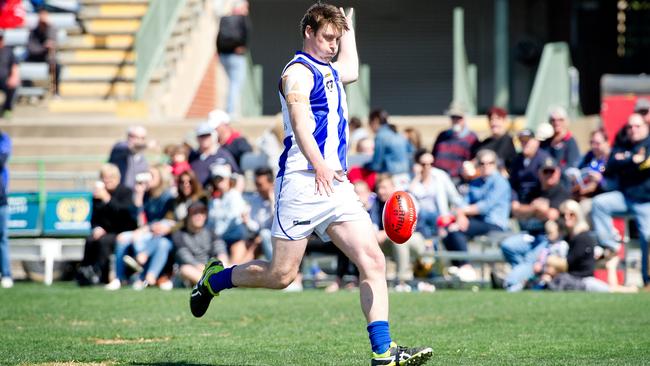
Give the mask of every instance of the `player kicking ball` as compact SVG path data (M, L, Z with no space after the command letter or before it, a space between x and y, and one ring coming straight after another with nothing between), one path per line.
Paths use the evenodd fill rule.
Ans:
M307 245L308 237L314 232L325 241L330 240L358 266L360 274L360 301L366 320L372 351L371 365L423 365L432 355L432 348L408 348L399 346L391 339L388 320L388 295L385 273L385 258L374 236L367 234L374 231L369 217L359 200L346 176L348 147L347 104L343 85L357 80L359 67L355 36L352 27L352 9L346 17L344 10L319 2L308 9L301 22L303 49L295 55L283 70L279 90L284 122L284 150L280 157L278 177L275 187L276 206L272 230L274 250L271 262L257 260L225 269L220 261L213 259L207 264L201 279L192 291L190 301L191 312L196 318L204 315L213 297L218 296L221 291L235 287L281 289L287 287L296 277ZM332 62L341 45L337 62Z

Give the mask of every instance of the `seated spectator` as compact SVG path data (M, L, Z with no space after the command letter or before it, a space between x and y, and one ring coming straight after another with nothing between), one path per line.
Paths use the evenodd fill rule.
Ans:
M264 132L256 141L257 150L266 157L266 165L274 170L274 176L277 172L279 167L278 164L280 156L283 150L284 129L282 116L280 113L275 119L272 127L264 131Z
M167 279L158 280L163 271L173 247L169 236L176 222L165 218L172 207L174 198L170 191L170 177L167 167L163 165L158 165L151 168L148 175L141 175L136 178L134 201L139 213L139 227L133 231L124 232L118 235L115 253L115 264L116 278L106 286L106 290L117 290L128 281L125 265L126 264L139 273L132 287L137 291L158 284L162 290L171 290L173 284Z
M612 217L617 214L631 213L634 217L638 227L642 253L641 272L646 291L650 291L650 278L648 274L648 243L650 239L650 145L649 127L640 114L632 114L627 122L630 145L626 148L617 148L613 150L606 167L606 171L618 176L617 190L600 194L594 197L592 203L592 218L596 234L601 245L611 252L610 256L619 251L620 241L612 222Z
M409 174L411 163L411 152L408 141L401 135L393 130L388 122L388 113L383 110L375 110L370 113L369 120L369 125L371 129L375 134L375 145L372 160L363 167L367 169L382 174L390 174L398 190L403 190L407 188L410 178Z
M515 190L512 202L512 216L518 220L522 232L509 237L501 243L501 248L506 260L513 268L506 278L504 285L508 291L514 292L522 290L534 273L534 262L541 252L548 247L548 239L545 234L544 223L550 220L557 220L559 216L559 208L562 202L570 198L570 193L561 183L561 171L554 159L547 157L540 166L538 173L541 186L539 190L528 192L524 195Z
M422 255L426 249L427 244L421 234L417 232L406 242L402 244L394 244L388 237L383 227L383 221L382 216L384 204L396 190L392 176L385 174L380 174L377 179L377 187L376 189L377 197L373 204L369 210L370 217L374 227L375 227L377 240L384 252L392 255L397 265L397 283L395 290L399 292L411 292L411 287L407 282L413 280L413 265L415 261L411 259L411 252L417 256ZM418 284L422 291L432 291L432 288L426 289Z
M569 247L566 259L567 272L555 275L549 284L549 288L556 291L563 290L581 290L589 292L638 292L638 288L619 285L616 275L616 267L618 263L618 256L607 264L610 275L607 283L595 278L593 274L595 268L594 247L597 241L592 233L578 202L569 199L560 206L560 212L564 220L564 226L567 232L567 239Z
M412 127L406 127L404 130L404 135L407 140L410 144L410 148L413 153L414 153L419 150L422 149L421 134L418 130Z
M476 157L478 168L478 178L469 182L469 191L465 199L466 205L455 209L456 223L447 230L447 235L443 239L446 249L452 251L467 251L468 239L480 235L484 235L491 231L504 231L508 230L510 212L511 188L506 178L502 176L497 167L497 157L495 152L491 150L480 150ZM475 281L477 277L473 267L466 261L459 260L451 262L458 267L457 275L463 281Z
M512 136L508 133L509 123L507 120L507 112L505 109L497 107L492 107L487 113L490 131L490 136L477 144L473 153L474 154L483 149L488 149L495 152L503 165L509 173L512 164L516 157L517 153L514 146Z
M545 140L540 144L540 148L548 152L557 162L563 173L567 168L576 167L580 159L580 152L576 142L569 129L569 118L565 109L561 107L554 107L549 114L549 122L553 128L553 136Z
M173 201L171 210L167 211L166 218L177 223L171 231L173 232L183 227L185 221L184 220L187 215L188 207L195 202L201 201L206 205L208 200L205 193L193 172L190 170L182 173L176 178L177 194Z
M92 233L86 240L84 251L84 256L78 271L77 278L79 285L91 285L109 282L110 262L110 257L113 253L117 235L126 231L133 230L137 227L136 212L133 200L133 192L128 188L120 184L120 171L114 164L104 164L100 170L100 180L96 182L93 197L91 223Z
M592 197L605 191L611 184L615 177L611 177L607 178L604 176L606 164L609 158L610 152L610 148L605 130L601 128L591 132L590 137L590 150L583 157L578 165L578 168L573 170L567 169L566 173L572 181L572 187L573 197L580 203L583 208L585 215L589 216L591 211L591 199Z
M465 111L463 107L453 102L446 114L451 118L452 127L440 133L435 141L432 152L435 160L434 166L448 173L456 184L461 181L461 169L463 162L471 159L475 146L478 142L478 138L476 134L467 127L465 119Z
M38 11L39 20L36 27L30 32L28 40L26 62L35 62L46 63L50 66L50 70L53 90L50 91L56 96L59 96L59 85L61 66L57 61L56 55L57 47L57 31L54 26L50 23L48 10L42 9Z
M172 237L173 243L176 249L176 261L179 266L179 273L182 279L188 282L190 286L193 286L199 281L206 264L211 257L216 257L222 261L226 266L229 262L225 245L214 232L207 227L207 207L202 201L195 201L188 208L188 213L185 219L185 223L182 229L173 233Z
M216 132L213 126L209 122L204 122L199 125L196 130L196 135L198 143L198 150L190 154L190 165L197 178L203 187L207 187L210 181L211 165L222 165L226 164L230 166L231 171L241 173L238 165L230 152L225 148L218 145L217 140Z
M439 217L449 216L451 213L451 208L463 205L463 200L447 173L437 168L433 167L434 160L433 155L424 150L419 150L415 155L416 165L414 165L414 177L410 184L409 191L414 198L418 205L418 218L416 230L428 239L438 235L438 227L437 222Z
M243 135L238 131L234 129L230 123L230 117L224 111L218 110L214 110L209 114L208 123L213 126L217 133L218 139L218 143L227 150L229 151L239 166L241 165L241 158L245 153L253 151L249 143Z
M11 115L15 99L15 93L17 88L20 84L20 76L18 63L14 54L13 47L5 46L4 33L0 31L0 90L2 90L5 96L5 100L1 111L0 112L0 117L8 119Z
M114 145L109 156L109 163L115 164L119 168L121 176L121 184L132 190L135 186L135 178L138 174L148 172L149 168L144 152L147 147L147 132L145 128L141 126L130 126L127 131L127 140Z
M568 243L564 239L564 235L560 231L559 224L555 221L547 221L544 225L546 235L548 242L548 247L542 250L533 266L535 275L539 280L535 285L536 288L545 288L555 275L562 272L566 272L567 268L566 263L566 258L568 253L569 247Z
M634 109L634 113L641 115L646 123L650 126L650 99L646 98L637 98ZM629 138L628 127L627 120L626 123L620 128L615 137L615 140L613 144L613 149L627 148L630 143Z
M179 177L183 172L191 171L191 167L188 161L189 157L189 151L185 145L179 144L181 145L175 145L170 149L169 153L171 169L171 172L174 177Z
M517 194L517 201L522 202L529 202L533 199L532 195L539 191L540 185L539 174L539 170L542 164L549 156L546 151L539 149L540 139L535 137L535 133L529 129L525 129L519 132L518 137L522 149L515 159L512 165L511 174L509 179L511 187Z
M274 212L274 202L275 198L274 191L274 176L273 171L269 168L258 168L255 172L255 180L256 192L246 197L246 201L250 208L250 212L244 212L243 221L249 231L253 233L252 238L255 246L261 246L262 251L267 260L271 261L273 252L271 230Z
M215 165L212 169L212 178L213 192L211 200L209 204L209 225L216 235L226 243L230 259L232 264L238 264L246 262L254 258L255 247L247 247L246 242L248 231L243 221L245 215L250 213L250 209L246 202L243 198L241 192L233 188L234 181L232 172L229 165Z
M367 129L363 127L362 123L360 118L355 116L350 118L348 125L349 125L349 144L348 146L350 149L358 147L358 142L363 139L367 139L371 137ZM357 149L356 151L350 151L354 153L360 153Z

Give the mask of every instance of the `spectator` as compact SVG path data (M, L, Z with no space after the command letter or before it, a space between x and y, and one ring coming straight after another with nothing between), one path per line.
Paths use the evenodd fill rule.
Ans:
M245 212L243 218L243 222L253 234L252 240L255 241L255 246L260 245L263 253L267 260L272 260L273 249L271 239L271 229L274 211L274 176L273 171L269 168L258 168L255 172L255 180L256 192L250 195L246 199L247 203L250 207L250 213Z
M271 167L276 174L279 167L278 165L279 159L283 149L284 129L281 115L275 119L272 127L264 131L264 133L257 139L256 144L257 150L266 157L266 166Z
M117 235L126 231L133 230L137 227L136 212L133 200L133 191L120 183L120 173L118 167L112 164L104 164L100 171L100 179L96 184L93 193L91 224L92 229L91 234L86 240L83 259L79 268L77 279L80 285L91 285L109 282L110 257L113 253Z
M612 217L615 213L631 213L635 218L638 227L642 254L641 269L645 290L650 291L650 278L648 274L648 243L650 239L650 146L649 127L641 115L635 113L630 116L627 125L630 144L628 148L617 148L613 150L605 170L618 176L617 190L600 194L595 197L592 202L592 219L599 242L613 254L617 252L620 246L619 239L613 226Z
M222 17L219 24L219 31L217 37L217 48L220 60L228 76L229 83L226 112L230 115L239 115L240 111L241 91L247 75L247 61L246 56L249 39L251 31L251 23L248 16L249 12L249 3L245 0L234 0L232 5L231 14L227 16Z
M209 113L208 121L216 130L218 138L218 143L223 147L229 151L239 166L241 165L241 159L244 154L253 150L244 136L233 128L230 123L230 117L224 112L220 110L215 110Z
M590 133L590 149L582 158L576 170L567 170L567 174L572 178L574 198L578 200L583 208L583 211L588 217L591 211L591 197L601 193L606 189L607 183L604 176L606 164L610 154L610 148L605 130L600 128Z
M0 131L0 274L2 277L0 284L2 288L9 288L13 287L13 280L11 270L11 266L9 254L8 225L9 214L7 198L9 177L8 168L8 161L12 152L12 141L10 137L7 133Z
M497 107L492 107L487 113L490 131L491 135L476 145L474 154L480 150L487 149L494 151L497 155L503 165L509 173L512 164L516 157L517 153L514 146L512 136L508 133L509 123L507 120L507 112L505 109Z
M476 158L478 167L478 178L469 182L469 192L465 199L466 205L456 209L456 222L454 226L449 228L446 237L442 240L446 248L451 251L459 251L466 252L468 239L480 235L484 235L491 231L504 231L508 230L510 212L511 188L507 180L500 173L497 167L497 156L494 151L485 149L478 152ZM452 263L458 267L457 275L463 281L476 281L476 273L470 264L465 261L453 261Z
M61 66L57 61L56 57L57 39L57 30L50 23L48 10L42 9L38 11L38 22L36 28L30 31L27 47L27 54L26 61L31 62L48 63L50 70L53 90L52 91L53 95L59 96L59 85Z
M568 168L576 167L580 159L580 152L576 142L569 129L569 120L568 115L565 109L561 107L554 107L549 114L549 122L553 128L553 136L545 140L540 144L540 148L546 151L558 162L559 166L563 172Z
M172 146L169 152L169 155L171 167L171 172L174 177L179 177L183 173L191 171L191 167L188 161L189 157L189 152L188 148L184 145L181 144Z
M188 210L188 207L195 202L202 201L205 205L207 202L207 198L201 186L193 172L190 170L182 173L176 178L177 194L172 203L172 209L167 212L166 219L175 221L176 225L170 230L173 232L183 227Z
M457 183L461 181L461 169L463 162L471 159L475 146L478 142L477 135L468 128L464 117L465 113L464 108L453 102L446 114L451 118L452 127L439 134L434 144L432 152L435 160L433 166L448 172L454 182Z
M607 283L595 278L593 274L595 268L594 247L596 240L589 230L589 226L578 202L569 199L560 206L560 212L564 220L564 225L567 231L567 237L569 248L566 258L567 272L556 275L550 283L549 288L553 290L582 290L590 292L638 292L638 288L634 287L620 286L616 277L616 267L618 263L618 256L607 264L608 270L611 274Z
M372 160L363 167L367 169L379 173L389 174L392 178L398 190L402 190L406 188L410 179L409 175L411 158L411 154L409 144L405 137L394 131L388 123L388 113L380 108L371 112L369 118L369 125L371 129L375 134L375 146Z
M427 248L427 244L421 234L417 232L406 242L402 244L394 244L388 237L383 227L382 213L385 203L396 190L393 179L390 175L382 174L377 177L376 190L377 198L373 203L369 210L370 217L375 228L378 242L385 253L392 254L397 266L397 283L395 290L399 292L411 292L411 287L407 282L413 280L413 265L416 260L411 260L411 253L418 255L422 255ZM417 284L422 291L433 291L434 287Z
M422 149L421 134L418 130L412 127L406 127L404 130L404 134L405 138L409 141L411 147L411 151L414 153L419 150Z
M424 150L419 150L415 155L416 164L413 169L415 173L410 185L409 191L415 199L418 205L417 225L415 229L428 239L438 235L437 222L438 218L450 215L452 207L458 207L463 205L463 198L461 197L448 174L444 171L437 168L433 167L434 160L433 155Z
M198 143L198 151L194 152L190 157L190 164L199 181L206 188L210 180L211 166L227 164L231 167L232 171L239 172L239 167L232 155L228 150L223 147L218 145L214 127L209 122L204 122L199 125L196 130L196 135Z
M363 127L362 123L360 118L355 116L350 118L349 125L349 148L354 147L358 147L358 143L360 140L370 138L370 135L367 129ZM357 149L356 153L360 153Z
M149 168L146 158L143 153L147 146L147 132L145 128L141 126L130 126L127 131L127 140L124 142L119 142L112 148L109 159L109 163L115 164L119 169L121 177L121 184L132 190L135 186L137 174L148 172Z
M501 243L501 248L507 262L513 267L505 280L505 288L512 292L522 290L534 271L534 262L539 255L548 245L548 240L545 234L544 223L550 220L557 220L559 216L559 208L562 202L570 198L570 193L561 183L561 170L553 158L547 157L542 163L538 171L539 179L541 183L540 189L528 193L524 195L517 191L512 202L512 216L518 220L522 232L509 237Z
M5 95L5 100L2 109L1 117L8 119L11 118L15 96L16 89L20 83L20 77L18 63L14 54L13 47L6 46L4 40L4 33L0 31L0 88Z
M188 282L192 286L198 282L201 276L205 265L211 257L217 257L224 263L229 263L225 245L216 235L213 231L208 229L206 225L207 221L207 207L202 201L195 201L188 208L188 214L182 229L173 233L172 238L176 251L176 261L179 266L179 273L182 279Z
M254 255L254 248L247 247L245 239L247 238L247 229L244 223L244 216L250 212L250 209L239 191L233 188L234 181L232 172L229 165L216 165L212 167L212 175L213 195L209 205L209 225L216 235L226 243L231 263L236 265L253 259Z
M105 287L109 290L117 290L127 281L125 263L138 273L138 277L133 283L133 289L140 290L158 283L160 288L164 290L170 290L173 286L170 280L157 281L163 271L172 250L172 243L169 236L176 222L165 218L172 207L174 199L170 191L170 185L171 177L165 165L158 165L151 168L148 175L141 175L136 178L134 204L138 210L139 226L136 230L120 233L117 237L117 243L115 251L115 266L116 278Z
M539 191L540 185L539 176L538 172L541 165L549 156L547 152L539 149L540 141L530 129L525 129L519 132L518 137L522 150L515 159L512 166L510 178L510 183L511 187L516 194L515 200L519 202L529 202L533 199L532 195ZM539 129L540 133L544 129ZM544 135L540 138L544 139Z
M646 98L637 98L634 109L634 113L641 115L646 123L650 125L650 99ZM612 147L616 149L623 148L627 148L630 143L628 135L628 125L629 124L625 123L616 134L614 143Z

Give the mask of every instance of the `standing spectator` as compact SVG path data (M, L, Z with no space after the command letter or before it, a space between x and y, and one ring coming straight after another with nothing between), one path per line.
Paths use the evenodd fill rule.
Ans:
M434 166L448 172L454 182L457 183L461 180L461 169L463 162L471 159L475 146L478 142L478 138L476 134L468 128L464 117L466 113L462 107L453 102L446 114L450 117L452 125L450 129L444 131L438 135L433 147L432 153L435 159Z
M196 130L196 135L198 142L198 151L195 151L190 157L190 164L199 181L204 188L210 183L211 165L221 165L225 164L230 165L232 171L239 172L239 167L232 155L228 150L223 147L218 145L216 136L216 132L213 126L209 122L204 122L199 125Z
M124 142L119 142L112 148L108 162L116 165L120 171L121 179L120 183L128 188L134 189L136 181L136 176L141 173L146 173L149 169L148 163L144 155L144 151L147 147L147 132L145 128L141 126L130 126L127 131L127 140Z
M188 214L184 221L183 229L175 232L172 236L173 243L176 248L176 261L179 265L179 270L181 278L189 282L192 286L196 284L200 278L205 265L211 257L216 257L225 263L229 263L225 246L223 242L217 237L215 233L207 228L207 207L202 201L195 201L188 208Z
M244 136L230 125L230 117L224 112L220 110L215 110L209 113L208 121L216 130L218 138L218 143L223 147L229 151L239 166L241 166L241 159L244 154L253 151L249 143Z
M539 179L541 183L540 189L522 194L522 192L514 191L515 196L512 201L512 216L518 220L522 232L509 237L501 243L501 248L505 258L512 268L505 281L505 288L513 292L522 290L527 282L534 272L534 264L542 250L547 249L548 241L545 233L544 222L551 220L557 220L559 216L559 206L570 197L570 192L561 183L561 170L553 158L547 157L542 163L538 171Z
M117 235L126 231L133 230L137 227L136 212L133 200L133 191L120 183L120 173L118 167L112 164L104 164L100 171L100 179L96 184L93 193L91 224L92 229L91 234L86 240L83 259L78 272L77 278L80 285L90 285L109 282L110 257L113 253Z
M508 133L509 125L507 118L507 112L505 109L497 107L492 107L487 113L490 131L491 135L476 145L474 153L478 152L479 150L486 149L494 151L497 155L504 167L509 171L511 166L515 159L517 153L514 146L512 136Z
M38 11L39 20L36 27L30 32L27 47L27 62L44 62L48 64L50 68L53 89L52 91L53 95L58 96L59 92L59 85L61 66L57 61L56 57L57 37L57 30L50 23L48 10L42 9Z
M249 3L245 0L234 0L232 6L231 14L221 18L217 38L217 49L220 60L229 78L229 85L226 111L230 116L239 115L240 111L241 90L246 79L247 71L246 55L251 29L251 23L248 16L249 12Z
M398 191L406 188L410 179L409 175L411 162L411 154L409 144L405 137L395 131L388 123L388 113L382 109L372 110L369 116L369 125L371 129L375 134L375 142L374 153L371 161L366 164L363 168L379 173L389 174L392 178Z
M544 161L551 156L545 151L539 149L540 141L530 129L525 129L519 132L518 137L522 150L515 159L512 166L510 178L510 183L511 187L516 194L516 200L520 202L529 202L533 199L531 195L538 191L540 186L539 175L539 169Z
M641 269L645 290L650 290L650 278L648 274L648 244L650 240L650 147L649 127L640 114L631 114L627 124L628 136L630 143L629 148L618 148L613 150L605 171L610 171L618 177L618 186L617 190L600 194L592 200L592 217L595 231L601 244L613 253L617 253L620 246L612 221L612 216L616 213L630 213L634 215L639 231L641 251L642 252Z
M442 240L446 248L451 251L467 251L468 238L486 234L491 231L503 231L508 230L510 212L511 188L506 178L502 176L497 167L497 156L494 151L485 149L478 152L476 157L479 173L478 177L469 182L469 191L465 199L466 206L456 208L456 222L457 230L448 229L448 235ZM459 266L457 274L462 281L476 281L476 273L470 264L465 261L453 261L454 265Z
M428 239L432 238L438 234L437 223L438 218L450 215L452 207L458 207L463 205L463 199L457 190L448 174L444 171L437 168L433 167L434 159L431 153L424 150L419 150L415 155L416 164L414 167L414 177L410 184L409 191L415 199L419 207L418 210L416 230Z
M2 108L1 115L4 118L10 118L13 108L15 92L20 83L20 77L18 64L13 52L13 48L5 45L4 40L4 33L0 31L0 90L2 90L5 95L5 100Z
M256 192L246 197L246 201L250 207L250 213L245 212L243 219L244 223L253 234L253 240L259 244L266 259L271 260L273 254L271 229L274 211L274 175L272 170L267 167L259 168L255 171L255 180Z
M567 168L576 167L580 159L580 152L576 142L569 129L569 120L568 115L565 109L561 107L554 107L549 114L549 122L553 128L553 136L545 140L540 144L540 148L548 152L555 160L564 173Z
M8 224L9 215L7 198L9 177L8 168L8 161L12 152L12 141L8 134L0 131L0 275L2 276L1 283L2 288L9 288L13 287L13 281L12 277L9 253Z

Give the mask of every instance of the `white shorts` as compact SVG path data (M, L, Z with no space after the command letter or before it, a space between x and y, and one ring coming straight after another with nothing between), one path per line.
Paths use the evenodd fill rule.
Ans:
M369 220L369 216L355 192L354 187L345 176L343 182L334 180L334 192L331 196L315 194L315 177L313 173L300 171L290 173L277 179L275 186L275 212L272 228L272 235L278 238L292 240L298 240L310 236L314 231L324 242L331 241L325 230L331 223L361 220Z

